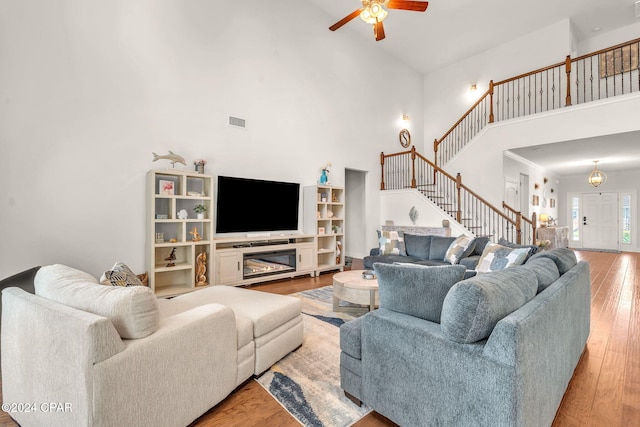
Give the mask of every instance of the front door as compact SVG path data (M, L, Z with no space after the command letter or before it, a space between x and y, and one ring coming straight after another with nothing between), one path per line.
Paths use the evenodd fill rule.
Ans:
M583 248L618 250L618 216L617 212L618 204L618 193L583 193L583 216L582 220L583 240Z

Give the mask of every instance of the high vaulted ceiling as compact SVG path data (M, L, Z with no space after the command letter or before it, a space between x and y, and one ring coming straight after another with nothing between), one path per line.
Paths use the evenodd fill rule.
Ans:
M431 0L425 13L392 9L384 22L386 38L378 42L374 39L372 27L357 18L338 30L358 33L421 73L426 73L497 46L505 42L568 18L573 23L575 35L579 41L595 36L594 29L599 28L601 33L636 23L634 0L538 0L534 2L521 0ZM327 13L327 28L353 11L362 7L361 0L309 0Z
M391 10L384 22L386 39L376 42L370 25L357 18L338 30L352 32L402 61L417 71L425 74L537 30L566 19L572 22L574 35L578 42L612 30L637 23L635 0L538 0L534 2L521 0L430 0L428 9L423 13L398 10ZM600 160L600 166L610 171L640 169L640 133L634 132L625 134L610 136L605 139L598 138L512 150L517 154L560 175L587 173L594 168L591 160ZM327 13L327 28L361 6L360 0L309 0ZM580 152L580 159L576 160L575 152Z

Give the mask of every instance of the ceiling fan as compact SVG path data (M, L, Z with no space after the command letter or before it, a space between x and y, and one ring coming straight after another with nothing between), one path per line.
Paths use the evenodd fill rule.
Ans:
M356 10L331 26L329 29L335 31L358 16L364 21L373 26L374 34L377 41L384 39L385 35L384 29L382 21L387 17L388 13L384 8L424 12L427 8L429 3L425 1L391 0L361 0L363 7Z

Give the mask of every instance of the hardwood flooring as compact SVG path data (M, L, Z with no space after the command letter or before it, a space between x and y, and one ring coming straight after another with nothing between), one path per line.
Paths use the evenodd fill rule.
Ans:
M596 426L617 427L640 426L640 253L608 253L576 251L578 259L590 262L592 296L591 311L591 332L586 349L578 365L553 423L553 427L578 426ZM267 392L254 381L250 380L241 386L228 397L193 423L191 427L230 426L246 427L255 426L296 426L300 425ZM332 284L330 272L315 278L306 277L253 286L252 289L282 294L288 294ZM353 426L360 427L395 426L395 424L376 413L370 413ZM0 411L0 426L17 426L5 413ZM363 268L357 260L353 264L354 269Z

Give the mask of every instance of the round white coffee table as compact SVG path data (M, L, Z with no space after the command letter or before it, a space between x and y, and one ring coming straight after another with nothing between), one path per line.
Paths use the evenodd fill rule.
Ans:
M336 273L333 277L333 312L341 311L348 312L356 311L360 312L363 310L373 311L379 304L378 285L377 279L364 279L362 275L364 270L352 270ZM366 307L350 307L340 306L340 301L361 305Z

